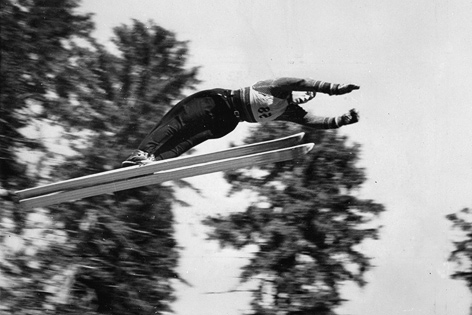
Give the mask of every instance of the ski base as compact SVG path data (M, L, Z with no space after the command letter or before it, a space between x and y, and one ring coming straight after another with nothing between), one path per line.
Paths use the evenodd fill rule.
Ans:
M16 192L19 205L24 209L29 209L48 206L61 203L144 186L153 185L168 181L210 173L290 160L304 155L313 148L314 143L302 144L297 144L302 138L304 134L298 134L293 136L260 143L237 147L213 153L179 158L155 162L144 166L137 166L86 176Z
M282 138L247 145L239 146L212 153L191 156L187 156L166 160L154 162L143 166L135 166L108 171L58 182L37 187L30 188L18 191L15 193L18 199L24 199L59 191L68 190L97 185L110 182L141 176L148 175L156 172L183 167L194 164L200 164L222 159L239 157L245 155L259 153L296 145L302 140L304 133L300 133Z

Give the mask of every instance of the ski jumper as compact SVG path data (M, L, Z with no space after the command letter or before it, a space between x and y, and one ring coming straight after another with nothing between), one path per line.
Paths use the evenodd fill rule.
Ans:
M312 99L318 92L333 95L348 93L340 90L340 85L310 79L288 78L280 78L276 79L260 81L249 87L245 87L237 90L221 89L212 89L198 92L184 99L175 105L150 132L139 145L138 149L155 156L156 160L172 158L180 155L195 146L209 139L220 138L234 130L239 122L261 123L276 120L290 121L317 129L331 129L340 127L339 117L322 117L309 114L299 105ZM292 95L294 91L306 92L305 97L296 98Z

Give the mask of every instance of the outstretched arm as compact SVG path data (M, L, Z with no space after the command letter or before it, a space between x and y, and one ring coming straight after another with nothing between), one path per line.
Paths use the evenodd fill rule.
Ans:
M287 121L292 122L308 127L316 129L335 129L340 127L346 125L352 124L358 122L360 118L358 111L354 109L352 109L347 113L337 117L327 117L317 116L307 112L301 107L295 104L291 104L284 113L275 120Z
M352 84L335 84L307 78L306 79L286 77L282 77L274 80L261 81L255 84L254 89L259 90L270 89L271 94L275 96L278 94L284 94L288 92L297 91L319 92L331 95L340 95L352 92L351 91L359 89L359 86Z

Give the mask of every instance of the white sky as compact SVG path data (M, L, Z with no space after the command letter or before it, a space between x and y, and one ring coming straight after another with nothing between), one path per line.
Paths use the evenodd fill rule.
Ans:
M363 146L362 166L366 168L369 179L362 192L363 198L372 198L388 207L378 222L384 226L380 240L363 245L364 252L374 258L375 269L367 275L369 283L362 291L348 284L342 292L349 301L339 309L339 314L386 315L402 314L431 315L467 315L472 302L470 293L462 282L448 279L453 266L446 261L451 248L450 240L452 233L445 215L472 205L472 140L472 128L468 125L472 117L472 72L471 1L394 1L380 0L336 1L299 0L219 1L85 0L81 10L95 13L96 37L107 45L113 26L130 23L131 18L146 21L151 19L163 27L175 32L179 40L190 40L191 65L203 66L198 77L204 81L200 89L217 87L234 88L248 85L258 80L279 76L309 77L336 83L353 83L361 86L360 90L347 95L335 97L319 97L310 103L310 109L322 114L338 115L355 106L361 111L362 122L342 129L349 137ZM243 208L248 199L224 197L224 190L227 186L218 173L191 179L205 191L205 199L188 192L181 192L182 197L198 206L187 209L176 209L178 239L183 247L180 272L194 287L178 286L179 299L173 307L177 314L210 315L222 314L235 315L249 309L247 293L205 294L210 291L223 291L245 288L238 285L238 268L244 264L247 254L230 250L219 250L215 243L205 242L205 228L198 222L210 213L226 213ZM210 141L200 146L200 152L224 148L228 140L241 141L247 128L244 124L224 140Z

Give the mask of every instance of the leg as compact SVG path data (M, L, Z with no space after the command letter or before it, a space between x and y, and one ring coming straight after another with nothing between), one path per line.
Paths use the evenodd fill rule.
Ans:
M181 131L182 125L179 120L177 115L165 124L158 124L145 138L141 143L137 150L133 151L129 157L124 161L122 163L122 167L126 167L141 164L146 164L155 161L154 152L160 149L164 145L169 142L172 142L172 139L176 133Z
M213 133L209 130L205 130L197 134L192 135L178 144L170 145L163 146L161 150L159 155L155 155L157 160L162 160L172 158L179 156L189 150L193 147L209 139L213 139Z
M145 138L141 143L138 150L122 164L125 166L144 163L153 159L154 155L164 159L178 156L185 152L194 146L210 138L219 138L234 130L239 121L234 115L232 110L223 98L218 94L222 92L218 90L209 90L197 93L183 100L173 107Z
M211 110L211 115L212 119L206 121L202 120L198 120L185 126L157 150L153 152L157 160L158 159L165 159L177 157L194 147L203 142L210 139L221 138L235 129L239 122L231 110L228 110L227 104L222 104L226 106L217 106ZM218 104L219 100L214 100Z
M180 116L181 115L177 115L170 119L163 124L161 123L154 128L143 140L137 149L143 151L153 154L160 150L162 146L166 146L164 145L173 139L177 134L182 133L182 131L185 127Z
M138 147L138 149L155 155L159 155L163 152L169 150L169 147L173 147L194 135L198 134L205 130L209 130L214 123L213 121L219 119L219 115L215 115L215 108L222 105L213 97L200 92L188 98L177 104L145 138Z

